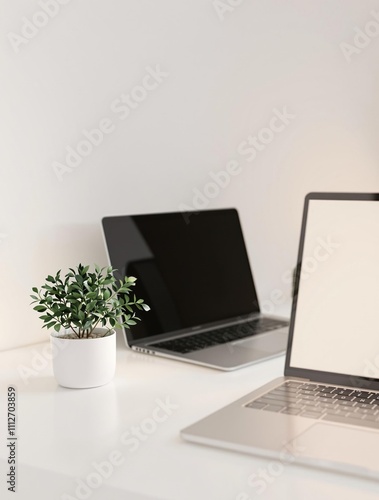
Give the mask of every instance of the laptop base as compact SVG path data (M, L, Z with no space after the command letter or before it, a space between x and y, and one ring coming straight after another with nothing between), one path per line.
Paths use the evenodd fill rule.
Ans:
M255 337L248 338L235 342L219 345L185 354L176 353L155 349L148 345L133 345L132 349L142 353L155 355L171 359L175 359L208 367L224 371L231 371L254 364L263 360L270 359L284 354L288 340L288 328L282 328L271 332L264 333Z
M181 435L184 440L196 443L273 459L284 466L296 464L351 474L370 479L379 479L379 465L376 451L379 444L379 430L362 428L346 424L336 424L295 416L260 411L245 407L252 399L258 398L284 382L287 378L281 377L242 398L181 431ZM238 421L238 425L230 424Z

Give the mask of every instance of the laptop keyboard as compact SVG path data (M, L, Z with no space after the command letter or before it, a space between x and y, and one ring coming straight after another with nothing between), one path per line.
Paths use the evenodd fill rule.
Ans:
M261 333L287 326L289 322L267 318L259 318L254 320L200 333L195 334L151 344L151 346L160 348L179 353L185 354L213 346L238 340Z
M299 416L326 421L374 428L379 430L379 393L312 383L291 381L287 382L247 404L246 407L260 410Z

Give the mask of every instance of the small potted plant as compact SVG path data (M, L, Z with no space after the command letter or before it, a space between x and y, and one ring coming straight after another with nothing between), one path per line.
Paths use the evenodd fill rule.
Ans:
M86 388L100 386L109 382L114 377L116 358L116 336L114 328L123 326L128 328L133 325L140 319L135 315L135 310L149 310L149 306L132 294L131 289L135 286L136 278L127 276L122 280L115 280L113 267L100 268L96 264L92 273L87 266L79 264L76 269L70 268L65 277L61 279L61 270L54 276L48 275L42 288L33 287L31 296L35 305L33 309L41 314L40 318L44 323L43 328L52 329L51 338L53 353L53 370L58 383L64 387L77 388Z

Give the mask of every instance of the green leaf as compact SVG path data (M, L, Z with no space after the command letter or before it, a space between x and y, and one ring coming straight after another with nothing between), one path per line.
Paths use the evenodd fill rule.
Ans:
M108 279L104 279L102 282L103 285L108 285L114 282L114 279L112 278L106 278Z
M79 283L81 285L83 285L83 281L84 281L82 276L80 274L76 274L75 277L75 278L78 284Z
M38 312L44 312L48 309L46 307L41 305L38 305L34 307L33 310L36 310Z
M92 322L93 321L89 320L83 325L83 329L90 329L92 326Z
M49 314L45 315L43 315L39 317L41 320L46 321L46 320L49 321L51 320L52 316Z
M77 327L80 332L93 328L97 324L109 327L135 325L140 319L135 314L135 310L150 310L149 306L144 303L143 299L137 299L135 295L130 295L131 289L135 284L136 278L132 276L119 279L122 275L118 272L116 277L112 266L101 268L95 264L95 272L89 272L90 266L80 264L75 268L69 268L69 272L61 279L59 270L54 277L49 274L40 290L36 287L31 288L35 295L31 295L34 310L41 314L40 318L43 322L45 328L53 328L58 332L63 328Z

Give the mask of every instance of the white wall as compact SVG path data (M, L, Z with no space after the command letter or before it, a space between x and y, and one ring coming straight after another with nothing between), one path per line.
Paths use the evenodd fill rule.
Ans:
M356 191L379 191L379 71L378 66L379 38L371 11L379 12L379 0L244 0L73 0L54 6L54 0L1 0L0 159L0 313L1 321L0 350L47 339L39 319L29 306L30 287L41 284L45 275L81 262L107 264L99 224L102 215L176 210L184 204L198 208L194 189L210 192L211 172L219 172L232 160L239 161L239 173L212 198L202 200L204 208L234 206L239 209L261 300L269 309L272 291L278 289L288 294L290 285L281 278L295 263L303 198L308 191L321 190ZM65 163L66 146L75 148L84 137L82 131L97 128L104 117L112 121L114 130L76 167L58 177L52 167L54 162ZM115 110L115 101L141 84L149 69L158 65L167 75L123 121ZM277 111L285 108L294 118L250 161L243 142L266 127ZM372 38L357 37L356 41L362 48L341 46L341 42L352 44L358 28L371 30ZM53 19L37 14L43 3L49 3ZM25 29L25 18L45 25L37 30ZM135 97L143 99L143 91L136 90ZM271 140L268 130L261 137Z

